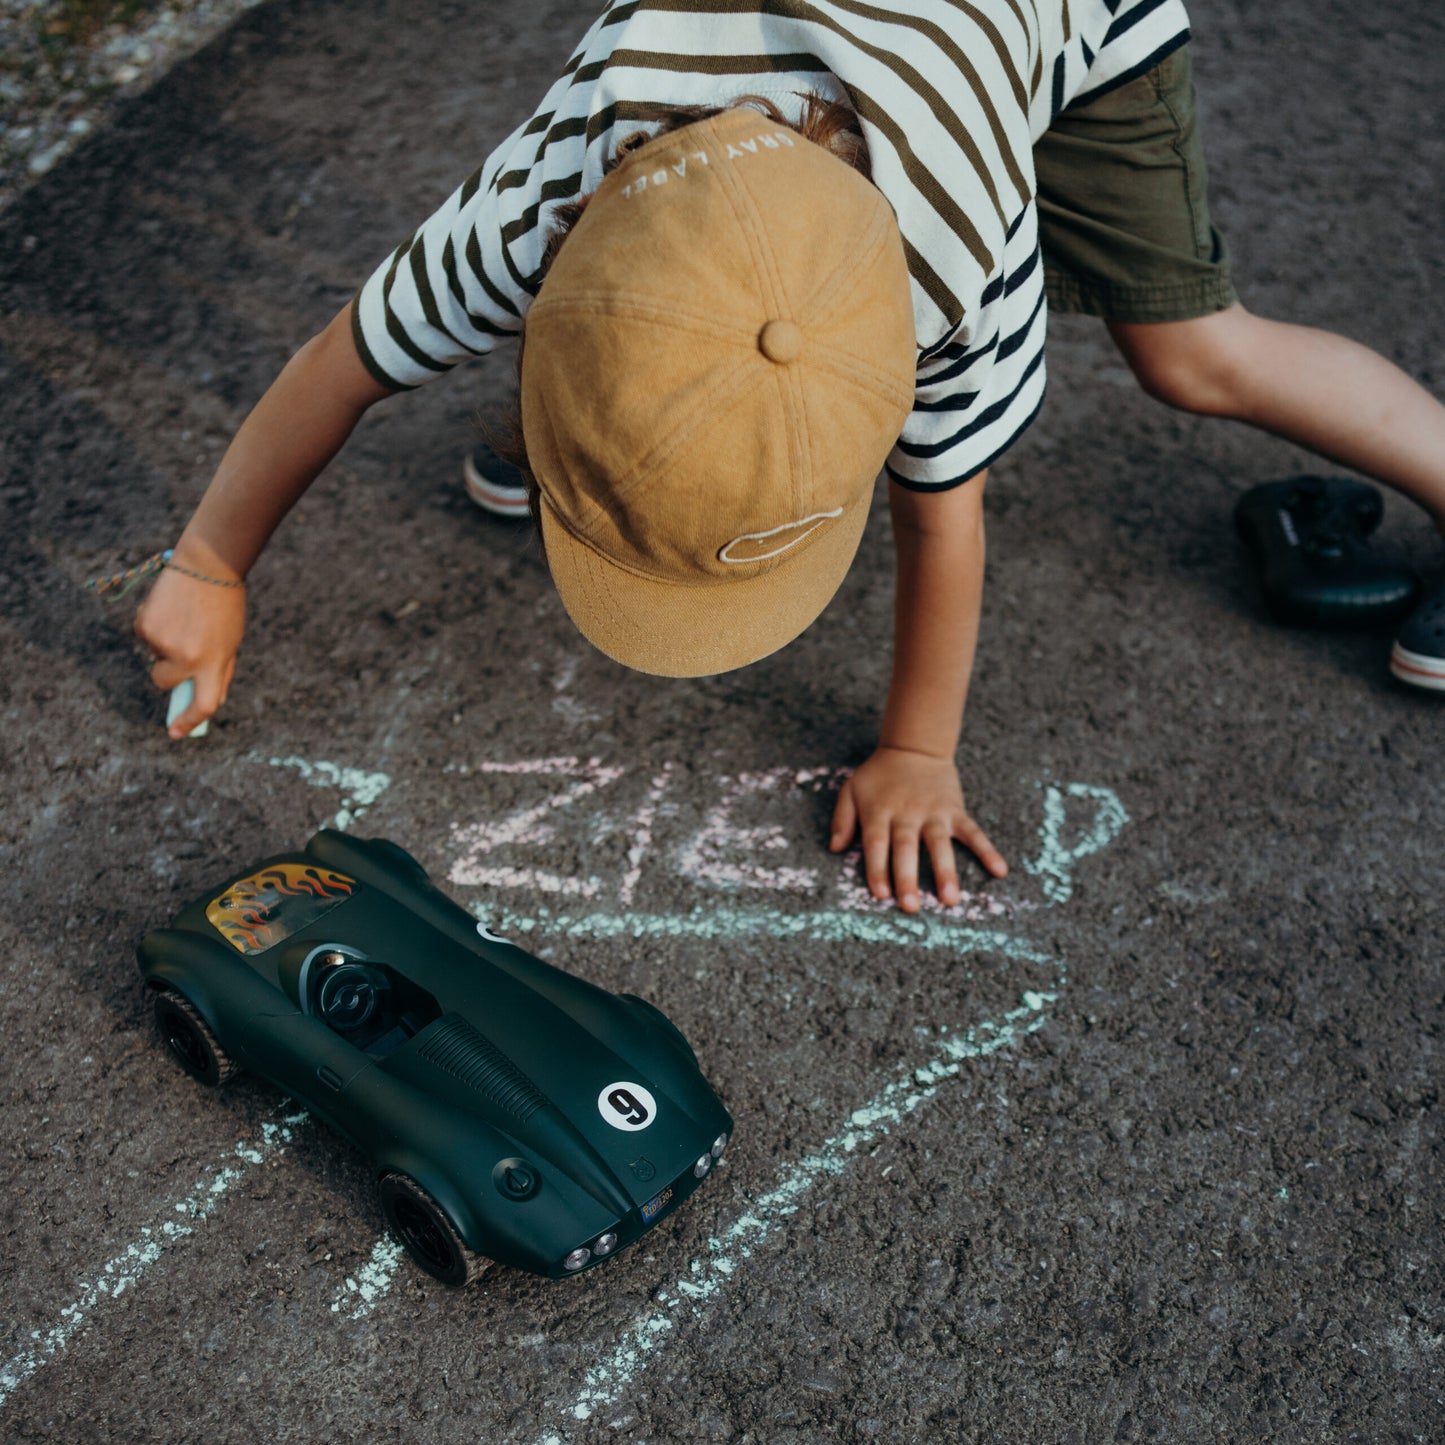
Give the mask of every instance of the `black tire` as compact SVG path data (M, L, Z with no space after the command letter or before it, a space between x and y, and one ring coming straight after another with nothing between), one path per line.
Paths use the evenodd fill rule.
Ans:
M383 1209L390 1229L412 1260L424 1271L445 1284L455 1287L464 1287L483 1273L490 1261L467 1248L451 1221L432 1197L410 1177L397 1171L382 1176L379 1187Z
M157 993L154 1005L156 1020L171 1056L190 1075L209 1087L217 1087L226 1082L236 1071L236 1066L219 1043L203 1016L187 998L176 990L168 988Z

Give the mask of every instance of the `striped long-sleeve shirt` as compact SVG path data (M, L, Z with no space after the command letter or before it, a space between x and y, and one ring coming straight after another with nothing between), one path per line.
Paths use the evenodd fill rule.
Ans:
M767 95L792 119L801 113L800 91L845 100L857 113L869 148L873 180L892 204L902 233L912 284L919 363L915 407L888 462L889 474L904 485L931 489L954 485L990 465L1030 423L1043 395L1045 312L1031 148L1061 107L1137 75L1188 39L1183 0L672 0L613 0L593 24L539 107L364 284L354 307L354 332L363 361L381 382L395 388L415 387L516 333L536 292L552 208L594 190L618 141L650 126L637 120L643 104L722 106L745 93Z

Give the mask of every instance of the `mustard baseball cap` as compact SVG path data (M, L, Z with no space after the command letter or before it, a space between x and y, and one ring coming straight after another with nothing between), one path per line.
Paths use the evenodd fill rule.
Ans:
M645 143L605 178L559 251L528 315L521 371L521 417L529 461L539 486L547 561L566 609L584 635L610 657L641 671L679 677L723 672L757 660L791 641L820 614L844 577L864 531L875 480L914 402L916 349L909 279L897 221L883 194L848 164L751 108L738 107Z

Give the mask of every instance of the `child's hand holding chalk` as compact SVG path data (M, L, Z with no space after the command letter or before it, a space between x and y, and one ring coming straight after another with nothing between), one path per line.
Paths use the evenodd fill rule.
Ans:
M151 654L151 681L160 689L170 691L166 728L173 739L206 736L205 722L225 702L245 625L245 590L239 579L233 584L216 575L204 574L166 562L135 619L135 633Z
M209 693L211 668L203 666L208 659L220 658L221 686L213 701L208 701L201 720L183 736L201 738L209 731L208 715L223 702L234 670L236 655L245 626L245 585L242 576L213 575L176 561L169 548L124 571L97 577L85 585L99 594L122 598L143 582L155 578L155 586L135 617L134 633L150 649L152 681L160 688L170 688L166 727L171 733L195 699L194 677L177 677L185 670L201 664ZM204 584L205 601L198 602L193 584ZM224 563L211 563L211 571L224 572Z

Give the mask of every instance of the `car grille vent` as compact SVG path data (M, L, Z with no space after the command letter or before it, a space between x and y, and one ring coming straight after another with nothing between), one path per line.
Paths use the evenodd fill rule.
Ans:
M421 1056L524 1122L547 1103L547 1099L517 1065L460 1015L444 1015L428 1032L419 1050Z

